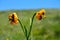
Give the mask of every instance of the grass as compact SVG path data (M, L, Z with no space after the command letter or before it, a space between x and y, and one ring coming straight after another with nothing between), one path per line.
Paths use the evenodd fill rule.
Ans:
M41 21L36 19L36 17L34 20L32 32L31 37L32 40L60 40L60 9L44 9L46 10L46 14L47 18L43 20L41 20ZM27 25L26 26L29 30L29 20L35 12L39 11L39 9L37 10L10 10L4 11L0 11L0 40L8 40L6 39L13 40L25 40L25 37L19 24L19 23L15 25L13 25L9 24L8 15L9 13L16 12L20 20L22 21L23 25Z

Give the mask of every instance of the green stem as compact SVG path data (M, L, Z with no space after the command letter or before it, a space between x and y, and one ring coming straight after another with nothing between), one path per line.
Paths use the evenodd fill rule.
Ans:
M24 25L25 33L26 39L28 40L27 34L27 30L25 26Z
M31 33L33 21L34 17L36 14L37 13L35 13L32 18L31 21L29 33L27 35L27 31L26 27L22 25L21 21L18 19L19 22L24 33L24 35L25 35L27 40L29 40L29 38ZM25 31L24 32L24 30L25 30Z
M24 33L24 29L22 24L20 20L18 19L19 22Z
M20 24L22 29L23 29L23 26L20 20L18 18L18 20Z
M28 35L28 40L31 33L33 23L34 17L36 14L37 13L35 13L32 18L31 20L30 29Z
M27 40L30 40L28 38L27 36Z
M27 34L27 30L25 26L24 27L19 19L18 20L24 33L24 35L25 35L27 40L28 40Z

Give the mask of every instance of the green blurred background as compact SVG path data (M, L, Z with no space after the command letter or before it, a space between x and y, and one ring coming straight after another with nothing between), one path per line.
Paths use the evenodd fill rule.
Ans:
M35 18L34 19L32 31L31 36L31 40L60 40L60 9L52 9L54 8L50 9L46 8L48 9L44 9L46 10L46 14L44 15L46 15L46 19L38 20ZM30 18L32 17L34 13L39 11L41 9L34 9L36 10L30 9L32 10L12 10L0 11L0 40L26 40L23 32L19 24L19 23L15 25L13 25L9 24L8 15L11 13L16 12L19 18L23 24L24 25L25 25L28 30L29 28Z

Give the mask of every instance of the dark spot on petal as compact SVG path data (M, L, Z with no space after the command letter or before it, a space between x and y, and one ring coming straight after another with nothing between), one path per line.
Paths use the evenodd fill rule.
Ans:
M44 12L41 14L44 15Z

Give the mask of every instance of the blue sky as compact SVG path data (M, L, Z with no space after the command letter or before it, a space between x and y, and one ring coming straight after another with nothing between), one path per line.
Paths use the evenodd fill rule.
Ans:
M60 8L60 0L0 0L0 10L4 10L17 9L21 9L19 10L24 9L31 9L44 8Z

